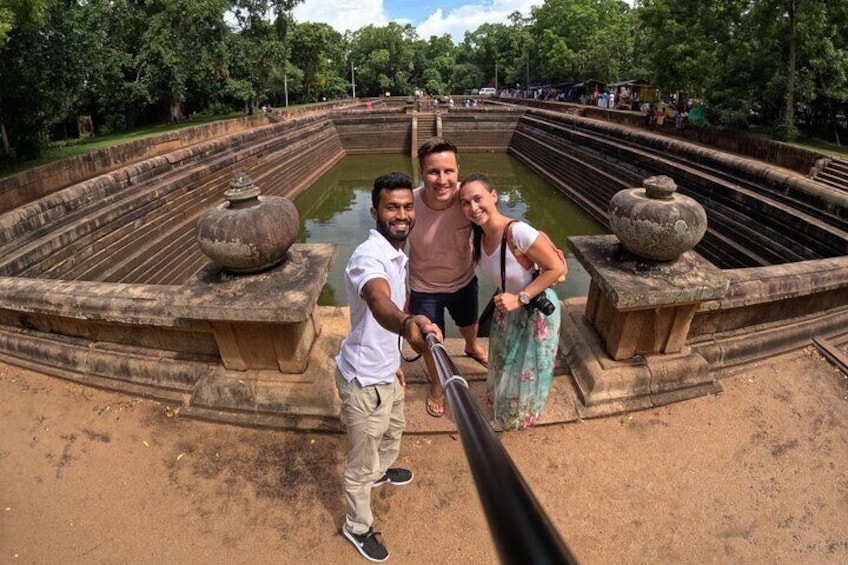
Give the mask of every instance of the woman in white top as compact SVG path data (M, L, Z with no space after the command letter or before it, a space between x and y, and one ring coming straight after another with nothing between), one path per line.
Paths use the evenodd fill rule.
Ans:
M565 274L566 267L549 240L527 223L512 220L501 214L497 205L497 193L489 177L481 173L472 173L461 182L459 196L463 212L474 225L473 237L474 257L484 275L493 280L501 291L495 298L495 313L489 339L489 366L487 384L487 398L493 410L495 428L501 430L519 430L533 426L539 419L551 386L559 338L560 318L559 299L550 287ZM535 265L531 271L523 267L515 254L523 254Z

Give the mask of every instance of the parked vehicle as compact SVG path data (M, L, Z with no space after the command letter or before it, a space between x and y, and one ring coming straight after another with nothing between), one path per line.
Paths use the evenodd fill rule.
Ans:
M479 94L483 96L493 96L497 93L496 92L495 88L489 87L484 87L479 90Z

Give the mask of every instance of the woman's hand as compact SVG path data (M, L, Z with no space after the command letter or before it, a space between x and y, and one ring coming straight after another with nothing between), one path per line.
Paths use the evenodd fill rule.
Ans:
M515 310L522 306L520 302L517 294L503 292L495 296L494 301L495 307L502 312L507 313Z

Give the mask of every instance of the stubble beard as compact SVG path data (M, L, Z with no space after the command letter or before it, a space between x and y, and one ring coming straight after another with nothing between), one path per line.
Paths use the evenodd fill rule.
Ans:
M408 226L405 232L393 232L391 228L391 223L387 223L377 219L377 230L393 245L399 248L403 246L408 238L411 230L414 225L414 221L406 222Z

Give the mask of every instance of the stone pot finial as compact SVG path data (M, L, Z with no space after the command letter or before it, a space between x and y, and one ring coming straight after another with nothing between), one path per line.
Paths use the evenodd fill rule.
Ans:
M633 254L646 259L658 261L671 261L695 247L706 232L707 220L705 209L692 198L676 193L676 183L668 176L654 176L643 180L643 188L625 189L614 195L610 202L608 210L611 229L626 250Z
M229 189L225 191L224 196L232 205L244 202L252 203L261 194L261 190L253 183L249 175L240 171L234 175L229 184Z
M201 249L208 257L228 270L237 273L253 273L267 269L283 261L289 248L297 236L299 229L299 215L293 203L286 198L274 196L261 196L261 191L246 173L235 173L224 195L227 201L207 209L200 217L197 228L197 240Z

